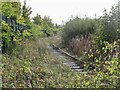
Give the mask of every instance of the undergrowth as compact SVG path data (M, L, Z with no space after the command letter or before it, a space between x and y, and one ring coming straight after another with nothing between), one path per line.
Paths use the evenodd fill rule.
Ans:
M119 87L119 73L117 73L119 70L117 66L119 66L117 61L119 60L117 58L112 60L110 63L106 62L106 65L102 67L106 67L109 71L105 72L99 71L79 72L72 71L72 70L62 64L61 60L56 57L52 54L51 54L47 48L47 44L43 41L39 40L30 40L32 41L27 40L23 42L22 41L21 47L23 48L19 49L16 49L16 51L10 55L3 55L1 60L2 72L2 87L5 88L94 88L105 87L112 88ZM21 54L16 52L20 52L21 50ZM109 72L110 70L110 74Z

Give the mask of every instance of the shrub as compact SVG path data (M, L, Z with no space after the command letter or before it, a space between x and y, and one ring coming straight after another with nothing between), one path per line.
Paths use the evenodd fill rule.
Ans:
M101 63L109 62L114 58L118 58L119 60L119 55L120 55L119 51L120 52L119 40L111 44L107 42L104 42L105 46L106 47L102 47L102 50L99 49L93 46L92 47L85 55L85 60L88 64L88 65L92 64L92 65L97 67L98 68L102 70L104 70L101 65L104 65ZM97 65L94 64L98 63L97 64ZM99 64L99 68L98 66Z
M97 43L95 44L99 47L98 48L102 49L103 46L105 46L103 42L106 41L110 43L112 43L117 40L120 39L120 26L119 28L120 24L119 22L120 18L120 17L117 17L120 15L119 10L119 6L115 6L117 7L112 7L110 12L108 14L106 10L104 10L103 16L99 18L98 22L96 26L96 28L95 35L93 35L94 43Z
M72 38L71 42L69 43L69 47L75 55L82 56L85 52L89 52L87 51L89 50L91 46L91 42L90 38L85 38L87 37L83 38L85 37L80 37L80 38L76 36L76 38Z
M94 25L95 27L95 20L93 19L85 18L87 19L76 18L72 20L71 20L65 24L63 31L63 39L65 44L68 45L68 43L73 39L71 38L75 38L77 36L82 37L80 36L86 37L84 36L88 37L90 34L94 33L95 29Z

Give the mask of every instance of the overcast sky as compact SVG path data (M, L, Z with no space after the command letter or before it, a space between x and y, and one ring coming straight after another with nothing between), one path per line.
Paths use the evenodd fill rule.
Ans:
M37 13L41 15L42 16L50 16L51 19L52 17L52 21L53 23L62 24L63 20L64 22L68 20L69 20L71 16L75 16L84 17L85 15L89 17L90 17L94 18L96 13L97 17L102 15L103 13L104 8L107 8L105 9L110 10L111 7L116 4L119 0L27 0L27 6L32 7L32 12L33 10L31 17L35 16ZM19 0L22 2L25 0Z

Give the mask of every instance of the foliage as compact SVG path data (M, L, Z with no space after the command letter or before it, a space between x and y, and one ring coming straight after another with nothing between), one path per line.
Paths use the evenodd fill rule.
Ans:
M16 21L17 17L21 14L21 3L19 2L2 2L1 5L2 10L1 8L1 10L2 14L7 16L11 18Z
M95 25L95 20L87 18L86 19L76 18L72 20L71 20L65 24L63 32L63 35L64 43L67 44L72 40L70 39L77 37L75 36L82 37L80 36L87 37L91 34L94 33L95 29L94 27Z
M117 5L116 7L112 7L110 12L108 14L106 10L104 10L104 16L103 16L100 18L98 23L96 27L97 28L95 34L94 36L93 34L94 42L95 43L99 46L98 47L102 48L104 45L104 43L102 42L106 41L110 43L111 43L120 38L120 29L119 25L120 27L119 22L119 18L120 20L119 15L120 17L119 13L119 9Z
M119 58L120 45L119 47L120 43L119 40L111 44L107 42L104 42L105 46L106 47L102 47L102 50L101 50L97 48L93 45L92 46L91 50L90 48L89 50L86 54L85 56L86 62L94 64L94 62L100 62L111 61L113 57L114 58Z
M20 16L19 16L16 21L18 22L16 23L19 23L23 25L25 25L25 21L24 17Z
M39 37L44 37L45 35L42 31L42 27L38 25L32 23L31 25L31 29L32 35L34 38L38 37L41 38Z
M41 26L41 30L42 30L45 35L46 33L46 36L53 36L51 35L58 33L56 32L60 31L60 27L56 25L55 27L53 23L52 24L52 19L49 18L51 17L44 16L43 18L38 14L32 19L34 20L33 23L37 25Z
M24 18L21 16L21 3L19 2L2 2L1 5L1 9L2 7L1 12L2 14L10 18L15 21L16 21L21 24L24 24L25 22Z
M10 27L8 26L9 25L4 22L2 22L2 32L1 37L4 42L5 45L9 45L10 43L10 37L12 33L11 34Z
M31 23L30 22L30 17L29 17L31 13L32 13L31 8L26 6L26 0L24 0L24 4L22 8L22 17L24 17L26 25L27 24Z
M21 44L19 43L23 40L22 39L20 31L16 31L11 29L6 22L2 21L2 26L1 24L2 29L1 27L2 31L2 34L1 32L0 36L2 39L2 47L3 53L8 53L12 51L13 47L15 47L15 44ZM14 43L14 44L13 45L13 43Z
M51 52L48 48L48 44L54 43L59 46L61 41L61 36L50 37L44 38L39 38L45 35L50 36L60 31L62 27L57 25L53 25L51 18L46 16L42 18L38 13L33 19L33 24L30 20L31 8L26 6L26 0L24 2L23 8L21 8L21 3L12 3L14 2L8 3L2 3L2 13L8 17L13 19L19 23L25 25L31 25L31 30L24 30L23 33L19 31L12 32L12 28L6 23L2 21L2 28L1 26L2 32L1 36L5 46L9 46L8 51L11 51L8 53L3 55L0 61L0 69L1 69L0 73L2 76L2 87L5 88L120 88L120 42L119 38L120 30L119 20L119 16L117 19L117 15L119 15L119 11L118 7L112 8L110 13L108 14L104 11L104 16L98 19L97 25L95 19L88 19L90 18L82 19L77 17L71 20L65 24L63 31L63 38L65 45L69 44L73 51L77 54L83 53L80 58L85 62L85 69L81 72L77 72L62 64L62 60L49 52ZM11 44L11 36L15 36L13 37L14 45ZM91 35L92 33L94 43L91 43ZM100 49L97 47L100 46Z
M11 50L12 52L12 50L15 45L16 44L20 44L20 42L21 42L23 38L27 36L27 37L31 35L31 33L26 31L24 31L16 30L17 26L16 28L17 25L16 24L12 26L12 25L13 24L9 24L9 27L7 23L3 22L2 21L2 26L1 30L2 28L2 33L0 35L2 38L2 44L3 48L2 46L3 53L6 53L6 49L7 51ZM1 3L2 7L1 5L2 8L1 13L2 11L2 15L7 16L7 18L11 19L15 21L15 23L18 23L24 25L24 26L28 24L24 22L26 22L25 18L24 20L24 17L21 16L21 3L19 2L3 2ZM21 35L22 33L23 31L23 35ZM8 22L10 23L10 21Z
M18 49L15 50L17 51L13 53L13 56L3 55L3 58L1 59L2 65L2 82L3 88L119 88L119 74L120 76L119 69L120 67L118 58L112 58L110 62L109 61L105 61L102 68L104 68L103 71L98 69L94 70L95 71L81 72L76 72L69 69L69 67L64 66L61 61L63 60L58 60L58 58L53 55L46 49L46 45L44 41L43 43L43 40L31 40L31 41L28 39L22 43L22 46L18 46ZM100 61L98 65L102 65Z
M72 51L74 55L76 55L80 57L81 55L82 57L84 53L88 52L88 51L91 47L91 42L90 37L86 38L88 37L82 37L80 38L76 36L74 39L73 37L70 43L69 42L69 47L68 48Z
M11 19L15 20L16 22L16 20L21 14L21 3L19 2L11 2L12 6L13 14L11 17ZM9 3L10 3L10 2L9 1Z
M43 20L42 19L42 18L38 13L37 16L36 16L32 19L34 20L33 23L37 25L42 25Z
M14 12L12 6L12 4L7 2L3 3L2 1L1 6L2 9L1 10L2 14L7 16L10 17L12 16Z

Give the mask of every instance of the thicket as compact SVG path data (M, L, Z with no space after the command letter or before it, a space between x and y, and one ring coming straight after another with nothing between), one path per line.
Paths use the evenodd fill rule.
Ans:
M120 40L120 26L119 28L120 24L119 22L120 20L120 16L119 18L120 14L119 10L120 12L119 4L116 6L111 8L111 10L108 14L106 9L105 11L104 9L103 16L98 19L98 25L97 23L96 28L97 26L95 34L93 35L94 41L94 43L98 45L98 48L102 48L104 45L104 43L102 42L107 41L109 43L113 43L113 42L118 40L119 38Z
M120 68L120 29L120 11L119 4L118 2L117 6L111 8L110 12L107 12L105 9L103 13L103 14L104 15L99 18L88 21L85 19L76 18L67 22L64 27L63 32L63 38L64 42L63 43L68 50L69 51L73 53L71 54L77 55L81 62L81 60L85 62L84 67L85 65L85 70L93 70L94 73L96 73L95 78L94 80L99 80L95 82L98 82L97 86L99 87L100 83L102 84L103 82L103 86L101 87L112 87L112 86L120 88L119 84L120 82L116 80L118 79L119 81L120 72L119 68ZM95 81L90 81L93 83ZM88 83L90 83L89 80Z
M79 47L85 46L86 47L85 43L84 42L88 43L85 40L87 39L89 42L90 46L95 45L93 46L99 49L99 50L103 48L105 45L105 43L103 42L113 43L118 40L120 39L120 21L119 23L120 19L120 14L119 10L120 12L119 4L116 6L111 8L110 12L108 13L106 9L103 12L103 16L102 16L99 18L91 19L87 18L83 19L77 17L73 19L70 19L70 21L68 21L65 25L63 29L63 44L65 44L65 46L69 46L70 44L70 48L74 49L73 48L73 46L77 48L78 47L77 51L79 48ZM86 51L85 48L84 51ZM76 49L75 51L77 52ZM72 45L73 44L75 45Z
M51 20L49 16L40 17L42 16L38 14L34 17L33 18L33 22L36 26L37 25L41 26L41 29L40 30L47 36L54 36L52 35L57 34L57 31L58 33L61 29L61 26L56 24L53 24L52 22L52 18Z
M120 77L119 68L120 70L119 59L117 58L112 58L111 61L105 61L104 64L100 64L102 63L100 61L96 61L96 65L100 66L96 69L92 71L91 70L86 72L77 72L73 71L69 68L66 66L62 64L62 60L60 60L52 54L50 54L49 50L45 47L47 46L45 42L42 41L45 41L41 39L33 40L29 41L29 39L27 40L22 42L22 47L18 50L14 51L14 52L13 56L5 55L3 55L3 57L1 60L2 65L1 63L0 65L2 66L1 71L2 69L2 80L3 88L47 88L116 88L116 89L120 87L120 80L119 75ZM104 69L98 68L102 66L100 65L103 65L102 68ZM51 41L53 40L52 38Z
M18 23L23 25L24 26L29 26L30 28L28 29L16 30L17 26L10 24L10 25L2 20L0 21L2 22L0 27L2 32L0 35L0 36L2 39L2 46L1 44L3 52L3 53L6 52L4 53L9 53L9 50L14 50L15 44L20 44L22 40L26 39L27 38L35 38L33 39L40 37L50 36L56 34L60 29L60 28L57 24L55 25L53 24L51 19L50 18L45 16L44 18L41 18L39 14L39 17L38 15L33 18L33 23L30 19L30 15L32 12L32 8L27 6L26 3L26 2L25 0L23 5L22 7L21 2L1 2L1 9L0 13L4 16L8 16L6 17L9 18L15 21L15 23ZM40 22L39 24L37 23Z
M63 29L63 39L65 44L68 45L68 43L73 39L71 38L75 38L77 35L79 38L84 37L88 38L90 35L91 34L95 32L95 19L92 19L88 18L82 19L77 17L74 19L72 19L66 23Z
M4 54L0 60L1 61L0 66L0 73L2 76L2 84L3 88L21 88L25 87L36 88L120 88L120 34L119 16L119 10L118 6L112 8L109 14L104 11L104 16L98 19L93 19L87 18L83 19L79 18L72 19L68 22L66 24L63 31L63 39L66 46L70 44L70 48L74 49L75 54L81 54L80 60L87 62L84 64L85 68L84 70L86 73L79 72L75 72L70 69L62 64L62 60L58 60L58 58L51 54L50 54L46 44L43 39L39 39L40 37L49 36L55 34L59 31L61 27L57 25L54 25L49 17L44 17L42 19L40 15L38 15L33 18L33 22L30 21L31 8L27 8L26 1L21 9L21 3L17 2L11 3L2 3L2 9L1 13L13 19L17 22L24 25L30 25L31 29L23 31L22 37L19 30L13 39L15 44L11 44L10 41L11 40L10 35L14 35L11 31L11 27L7 23L2 21L2 27L0 27L2 31L1 37L4 38L5 43L9 48L9 54ZM52 42L58 39L56 36L55 38L47 41ZM58 42L54 42L58 44L60 41ZM81 53L78 52L83 52Z
M10 22L9 20L9 23L8 23L2 20L1 21L1 31L0 35L2 39L2 50L3 52L1 53L9 53L10 55L11 51L15 50L12 48L15 47L16 44L20 44L20 43L24 38L25 37L29 37L31 33L30 32L30 31L24 29L24 31L17 30L18 26L17 28L17 23L22 24L24 26L25 26L29 25L30 21L30 17L29 16L32 11L30 10L32 9L27 8L26 3L25 1L23 7L25 8L20 8L22 7L20 2L1 2L1 12L0 12L2 15L3 16L8 16L6 17L14 21L14 23L13 24L9 24ZM27 19L29 22L26 23ZM26 12L24 11L29 10ZM27 15L27 16L25 15L26 13ZM3 19L2 17L1 19Z
M0 18L0 22L1 24L0 29L2 33L0 33L0 37L2 41L1 44L1 46L6 46L2 50L4 49L5 53L0 58L0 74L2 77L2 86L3 88L7 88L30 87L30 88L35 87L39 88L46 87L51 87L50 82L49 83L48 81L46 85L46 79L49 77L52 77L53 79L52 72L50 75L49 71L50 70L46 71L48 68L45 69L44 67L48 67L46 66L46 62L51 63L58 63L55 58L52 58L52 54L51 56L47 51L46 53L46 44L43 43L45 42L39 42L38 38L45 37L46 35L46 33L44 33L44 30L49 30L50 33L47 34L53 35L59 31L59 27L57 24L55 25L50 21L52 20L48 18L50 17L46 17L42 18L43 21L40 26L30 20L30 15L32 12L30 7L27 7L25 0L23 5L22 7L20 2L4 2L0 3L1 7L0 8L1 11L0 12L3 16L7 16L9 18L13 20L17 23L21 24L25 26L29 25L32 28L25 30L23 30L22 33L18 30L16 33L11 32L16 30L16 25L13 29L12 26L5 22ZM13 35L13 43L11 43L11 38ZM51 65L50 63L49 68ZM44 66L43 64L44 62ZM48 76L47 74L48 72ZM1 81L0 83L1 85Z

